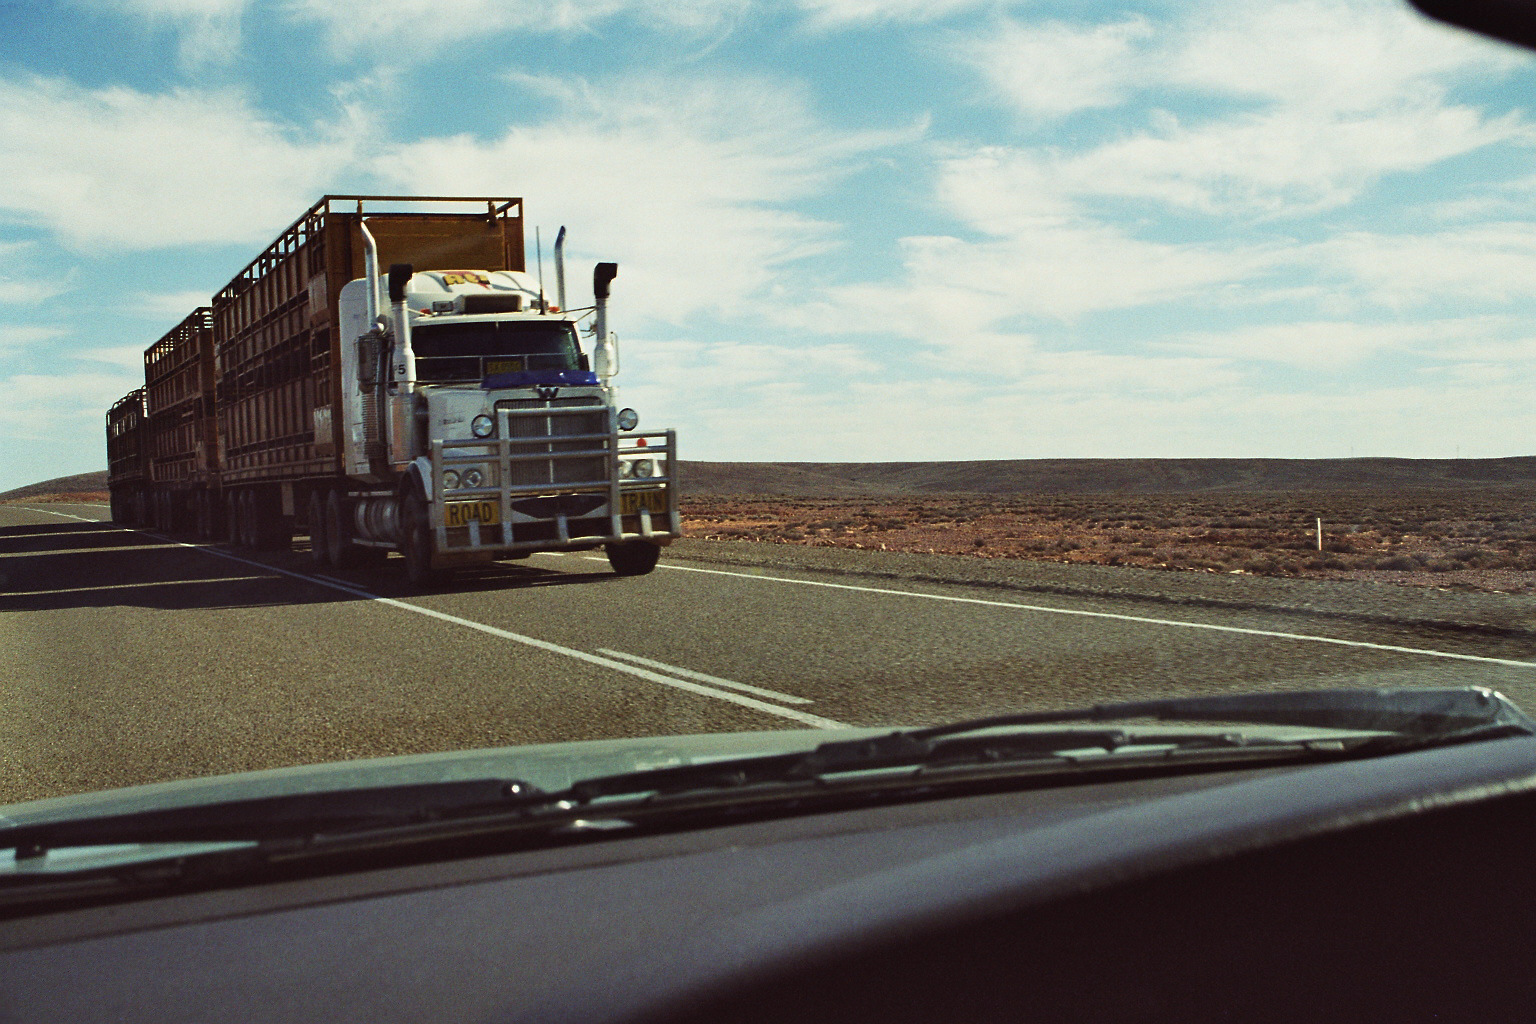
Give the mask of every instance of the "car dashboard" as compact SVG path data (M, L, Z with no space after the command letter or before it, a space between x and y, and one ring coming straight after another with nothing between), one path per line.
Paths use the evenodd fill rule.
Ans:
M1496 1019L1531 1001L1536 894L1527 865L1536 840L1536 738L1511 738L1376 758L1236 771L1218 770L918 798L855 809L350 872L156 898L0 921L0 1019L96 1021L581 1021L585 1022L1311 1019Z

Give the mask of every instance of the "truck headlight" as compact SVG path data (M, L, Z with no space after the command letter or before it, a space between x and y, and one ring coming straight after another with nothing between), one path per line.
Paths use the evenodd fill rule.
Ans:
M635 477L648 478L653 476L655 472L654 460L644 459L633 463Z
M484 480L484 474L480 468L472 468L465 471L462 475L462 483L465 488L477 488L481 486Z
M623 408L617 415L617 422L619 429L627 431L632 430L638 425L638 414L633 408Z
M477 438L488 438L495 432L495 421L491 416L484 414L479 414L471 422L471 432Z
M460 475L456 470L444 470L443 477L443 482L445 490L452 490L457 489L460 485Z

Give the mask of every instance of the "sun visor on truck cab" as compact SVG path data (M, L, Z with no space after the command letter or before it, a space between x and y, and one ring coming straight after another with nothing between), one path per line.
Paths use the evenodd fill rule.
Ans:
M482 389L489 390L517 387L538 386L594 386L599 383L595 372L580 370L534 370L494 374L485 378L481 384Z

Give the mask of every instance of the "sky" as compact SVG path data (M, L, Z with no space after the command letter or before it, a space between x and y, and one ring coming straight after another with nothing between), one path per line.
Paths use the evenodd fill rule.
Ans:
M566 225L575 283L597 259L620 263L610 315L623 352L622 397L650 428L676 426L685 460L876 461L1102 457L1495 457L1532 454L1536 422L1536 164L1536 55L1440 26L1389 0L1206 0L1104 4L1042 0L369 0L0 0L0 489L104 467L103 413L142 380L142 351L215 292L324 193L516 195L546 243Z

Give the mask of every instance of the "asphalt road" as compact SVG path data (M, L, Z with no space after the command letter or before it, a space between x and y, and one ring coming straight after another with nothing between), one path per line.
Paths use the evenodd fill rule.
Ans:
M192 544L107 524L104 506L0 506L0 803L183 777L363 757L587 738L761 729L933 723L965 716L1184 692L1353 685L1486 685L1536 713L1536 599L1375 586L684 540L645 578L616 578L599 554L540 555L461 577L450 589L421 595L408 590L397 558L376 569L318 575L306 565L302 537L291 554L267 555Z

